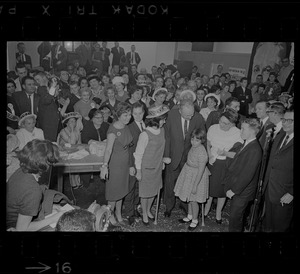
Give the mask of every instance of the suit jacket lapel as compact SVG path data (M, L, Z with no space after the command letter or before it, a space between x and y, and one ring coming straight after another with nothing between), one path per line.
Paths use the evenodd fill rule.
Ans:
M289 141L286 145L278 150L278 152L284 151L285 150L291 146L293 145L294 137L293 139ZM281 146L283 140L283 138L280 143Z
M175 119L177 131L179 136L181 137L178 137L184 141L183 133L182 129L181 116L179 112L179 108L176 112L176 119Z

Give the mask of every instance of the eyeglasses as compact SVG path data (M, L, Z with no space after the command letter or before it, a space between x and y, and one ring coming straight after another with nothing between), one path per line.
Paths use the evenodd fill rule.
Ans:
M268 114L269 113L274 113L276 111L269 110L265 112Z
M289 119L281 118L282 123L287 123L285 122L290 123L291 123L295 120L293 119Z

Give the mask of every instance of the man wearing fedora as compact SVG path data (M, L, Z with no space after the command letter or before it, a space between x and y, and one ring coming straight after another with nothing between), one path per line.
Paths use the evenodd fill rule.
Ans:
M166 140L164 156L171 159L171 163L165 167L166 169L164 181L164 202L166 206L166 210L164 214L165 217L170 217L171 213L176 203L174 191L174 187L181 170L187 159L187 154L191 147L191 134L194 129L200 129L205 131L205 122L202 116L198 113L194 111L194 101L196 100L196 96L194 92L185 90L181 94L180 107L171 109L168 116L165 126L165 134ZM187 211L187 204L181 202L181 207Z

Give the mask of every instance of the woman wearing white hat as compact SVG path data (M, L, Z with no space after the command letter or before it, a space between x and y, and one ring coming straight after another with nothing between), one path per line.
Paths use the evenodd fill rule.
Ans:
M151 209L154 198L158 193L162 186L162 176L163 162L169 163L170 159L163 159L163 156L165 144L165 134L163 126L167 117L168 107L162 104L161 106L150 108L145 120L146 128L140 135L134 155L135 159L136 173L136 178L140 181L139 186L139 195L141 199L142 210L143 212L142 221L145 226L149 226L149 219L154 221L154 217L151 211Z
M154 91L151 102L150 103L150 108L162 106L164 103L166 99L168 92L166 88L158 88L158 89Z
M29 112L24 112L20 117L20 119L18 123L19 124L20 130L17 131L16 135L20 143L19 145L19 149L22 149L28 142L33 140L34 139L39 139L44 140L44 134L42 129L38 128L35 127L36 121L36 115Z
M208 115L211 113L209 112L215 111L217 110L219 105L220 105L220 101L219 97L215 94L214 93L210 93L206 95L204 99L206 102L207 103L207 107L200 110L200 114L202 115L206 122Z
M126 102L125 101L130 98L129 97L127 93L124 89L125 87L125 83L123 77L119 76L115 76L112 81L112 82L115 87L117 92L116 97L117 100L122 102Z

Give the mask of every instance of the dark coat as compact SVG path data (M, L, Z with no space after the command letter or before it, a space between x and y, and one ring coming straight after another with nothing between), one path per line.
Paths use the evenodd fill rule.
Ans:
M179 112L179 108L173 109L169 111L167 120L165 126L165 136L166 140L165 147L164 157L171 157L171 162L170 164L173 170L177 168L183 156L186 162L187 155L191 147L191 134L194 129L200 129L205 131L205 122L203 118L200 114L196 112L190 121L187 135L184 140L182 129L181 116Z
M133 156L134 151L135 153L136 148L140 133L142 132L138 126L133 120L128 126L131 133L133 137L133 141L132 142L133 144L134 145L129 148L130 158L130 167L134 167L135 165L135 160Z
M112 66L116 65L120 65L120 61L122 55L123 57L125 54L124 48L120 47L119 48L119 52L118 49L115 47L114 46L111 50L111 52L113 55L112 62Z
M100 50L101 51L103 52L104 51L104 55L103 66L104 68L108 68L110 65L109 54L110 56L110 50L107 48L105 48L105 51L104 48L101 47Z
M51 45L50 42L43 42L38 46L37 50L39 55L40 56L39 61L40 66L44 67L44 69L48 71L50 68L50 59L46 60L47 59L43 59L50 53L51 49Z
M45 139L56 142L61 120L60 114L58 110L58 105L54 96L50 95L47 89L48 88L44 86L38 88L38 94L40 95L39 106L38 120L40 128L43 130Z
M199 111L203 108L206 108L207 107L207 103L203 100L201 107L199 106L198 101L197 99L194 103L195 111L197 112L201 112Z
M105 122L102 123L100 128L97 130L94 125L92 121L93 120L88 120L82 119L83 123L83 129L81 133L81 142L84 144L89 144L87 143L91 140L100 141L99 138L99 134L100 136L101 141L107 139L107 133L109 126L109 124Z
M249 104L252 103L253 100L251 90L247 88L245 90L245 95L244 95L242 87L240 86L239 88L238 86L232 94L232 96L237 98L239 100L240 104L240 108L239 113L244 116L248 117L249 115Z
M260 145L256 139L248 144L243 150L241 150L242 146L240 148L233 159L227 167L225 177L223 182L224 186L225 193L231 189L235 194L240 196L250 201L254 198L258 183L258 178L260 169L260 165L262 158L262 150Z
M267 130L273 127L275 127L275 125L268 119L264 125L258 133L256 137L259 142L262 148L263 147L264 147L265 142L267 134Z
M58 54L58 58L55 58L56 51L57 45L53 45L51 48L52 64L53 68L58 71L66 68L67 59L68 55L67 54L67 50L62 46L60 46L60 50L61 52L62 53ZM58 65L57 62L60 61L62 62Z
M287 193L293 195L293 181L294 183L293 173L294 157L293 159L294 146L293 148L294 138L289 141L287 145L280 149L282 143L286 133L282 129L276 136L273 143L267 168L263 188L263 193L266 189L269 195L270 201L275 204L280 205L280 200L283 195Z
M23 89L22 91L18 91L13 93L13 98L18 108L19 113L17 113L15 114L19 116L25 112L31 112L31 105L28 99L28 97L25 91ZM34 114L38 115L38 107L40 98L39 94L34 93L34 105L33 103Z
M138 53L136 52L134 52L135 56L135 60L137 65L140 63L141 59ZM131 64L131 51L127 53L126 56L126 57L128 64Z
M25 61L23 63L21 60L21 53L17 52L15 56L16 56L16 63L19 64L17 63L22 63L30 65L31 69L32 68L32 64L31 57L29 55L25 54L24 53L25 57Z

